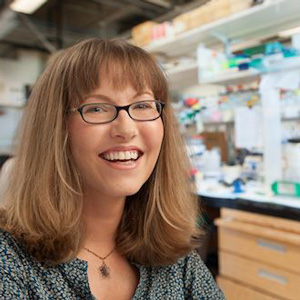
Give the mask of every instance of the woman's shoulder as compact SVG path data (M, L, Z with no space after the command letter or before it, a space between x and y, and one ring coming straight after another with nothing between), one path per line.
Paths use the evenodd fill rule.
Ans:
M223 300L225 299L223 294L220 290L207 267L206 266L200 256L196 251L192 251L185 256L179 259L176 263L166 266L160 268L160 272L157 272L157 274L165 274L164 277L167 277L169 281L180 284L183 289L185 298L193 297L191 299L206 299Z
M211 275L210 272L203 261L199 254L194 250L185 256L179 259L177 262L178 267L187 275L191 274L191 275L196 273L199 274L203 274L204 277L206 274Z
M8 232L1 229L0 230L0 260L2 265L4 264L8 264L11 266L15 266L20 267L23 265L26 254L25 250L21 243L16 240L12 235L12 234Z
M183 276L184 274L184 283L185 295L191 297L194 299L204 299L225 300L223 293L217 285L211 273L207 267L204 263L200 256L196 251L193 251L178 261L178 266L182 271Z
M138 265L140 272L140 282L134 300L139 299L162 299L190 299L213 300L225 300L224 295L215 282L210 272L205 265L198 253L194 251L192 251L172 264L162 266L150 267L145 267Z
M1 248L4 247L18 248L19 247L19 243L17 241L10 232L6 231L1 228L0 229L0 246Z
M0 228L0 251L1 255L6 254L7 254L7 250L9 249L13 250L19 248L18 243L13 237L12 234Z
M18 241L14 239L12 235L8 232L4 231L0 228L0 277L2 278L0 284L0 296L5 296L5 299L25 299L26 295L25 286L27 283L26 262L26 258L25 253Z
M185 256L180 258L174 263L166 265L157 266L151 267L143 267L142 265L136 264L140 269L144 269L153 274L157 274L159 276L164 275L164 274L168 276L170 273L177 277L186 278L190 276L194 276L195 273L200 274L206 275L206 274L210 275L210 273L205 265L202 260L200 256L196 251L192 251Z
M168 268L175 269L184 277L185 281L193 280L194 277L199 276L203 279L205 279L205 277L211 277L211 273L210 272L204 263L199 254L195 251L191 251L191 252L177 260L177 262L171 265L165 267Z

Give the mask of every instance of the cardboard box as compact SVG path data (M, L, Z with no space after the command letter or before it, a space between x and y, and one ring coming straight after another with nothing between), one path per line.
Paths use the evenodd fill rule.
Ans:
M187 13L182 14L178 16L173 19L172 24L174 28L175 35L190 30L191 28L190 24L191 12L187 12Z
M145 22L140 24L132 28L131 32L132 34L132 38L134 42L137 46L144 46L150 43L152 38L152 31L153 29L158 23L151 21L147 21Z
M204 5L191 11L191 18L190 20L191 24L191 28L195 28L210 22L210 17L208 13L207 12L207 5Z
M230 4L230 13L233 14L239 12L243 10L245 10L251 7L253 3L253 0L229 0Z
M207 13L210 19L210 21L214 21L228 16L230 13L230 4L229 0L212 0L206 4L207 8Z

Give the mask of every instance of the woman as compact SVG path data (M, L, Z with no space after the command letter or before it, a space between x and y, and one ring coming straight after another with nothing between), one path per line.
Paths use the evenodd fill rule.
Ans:
M162 72L150 55L141 49L124 42L92 39L77 44L55 57L38 81L32 93L21 128L19 148L6 198L6 208L1 213L0 272L2 280L0 284L0 295L6 299L212 299L225 299L199 257L193 250L198 232L195 221L197 216L197 200L190 192L190 184L187 177L187 159L183 150L171 110L166 80Z

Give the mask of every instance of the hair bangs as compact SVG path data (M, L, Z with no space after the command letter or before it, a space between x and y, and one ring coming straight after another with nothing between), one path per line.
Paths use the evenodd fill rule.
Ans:
M152 59L149 59L149 55L139 48L138 51L129 51L130 49L120 47L120 49L116 48L108 54L101 63L101 69L99 81L101 86L101 80L105 75L111 83L113 88L117 90L122 90L129 86L133 87L140 94L149 88L153 93L155 98L162 101L166 102L166 95L167 85L165 77L163 73Z
M100 77L99 81L101 86L101 78L106 77L109 81L113 89L118 90L122 90L126 89L126 87L130 86L135 89L138 93L142 92L148 88L152 89L152 84L151 79L145 68L138 69L135 65L130 67L127 66L129 65L128 61L121 61L123 60L116 61L114 58L111 62L109 57L107 60L103 62L101 66Z
M99 78L100 62L99 64L100 57L99 53L95 50L96 51L91 51L91 49L78 49L78 57L73 58L70 62L70 64L66 66L66 71L67 75L66 82L64 85L66 94L67 102L66 108L69 109L73 106L77 106L81 104L85 97L99 85ZM87 53L92 52L94 53Z
M118 40L111 41L103 40L87 40L71 50L64 52L67 62L65 66L66 78L67 82L65 84L68 102L67 108L80 105L87 95L101 85L101 78L108 78L113 88L117 90L123 90L129 85L133 87L138 93L144 92L147 88L153 92L155 99L165 102L167 101L168 93L168 88L165 75L156 62L147 52L124 41Z

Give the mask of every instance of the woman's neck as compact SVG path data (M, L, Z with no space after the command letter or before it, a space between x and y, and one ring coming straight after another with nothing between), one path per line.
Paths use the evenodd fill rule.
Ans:
M115 245L115 238L119 224L122 218L123 213L125 204L125 197L119 198L111 198L97 195L85 194L83 201L83 215L82 215L85 226L85 233L83 242L83 246L85 247L94 249L94 251L109 252Z

